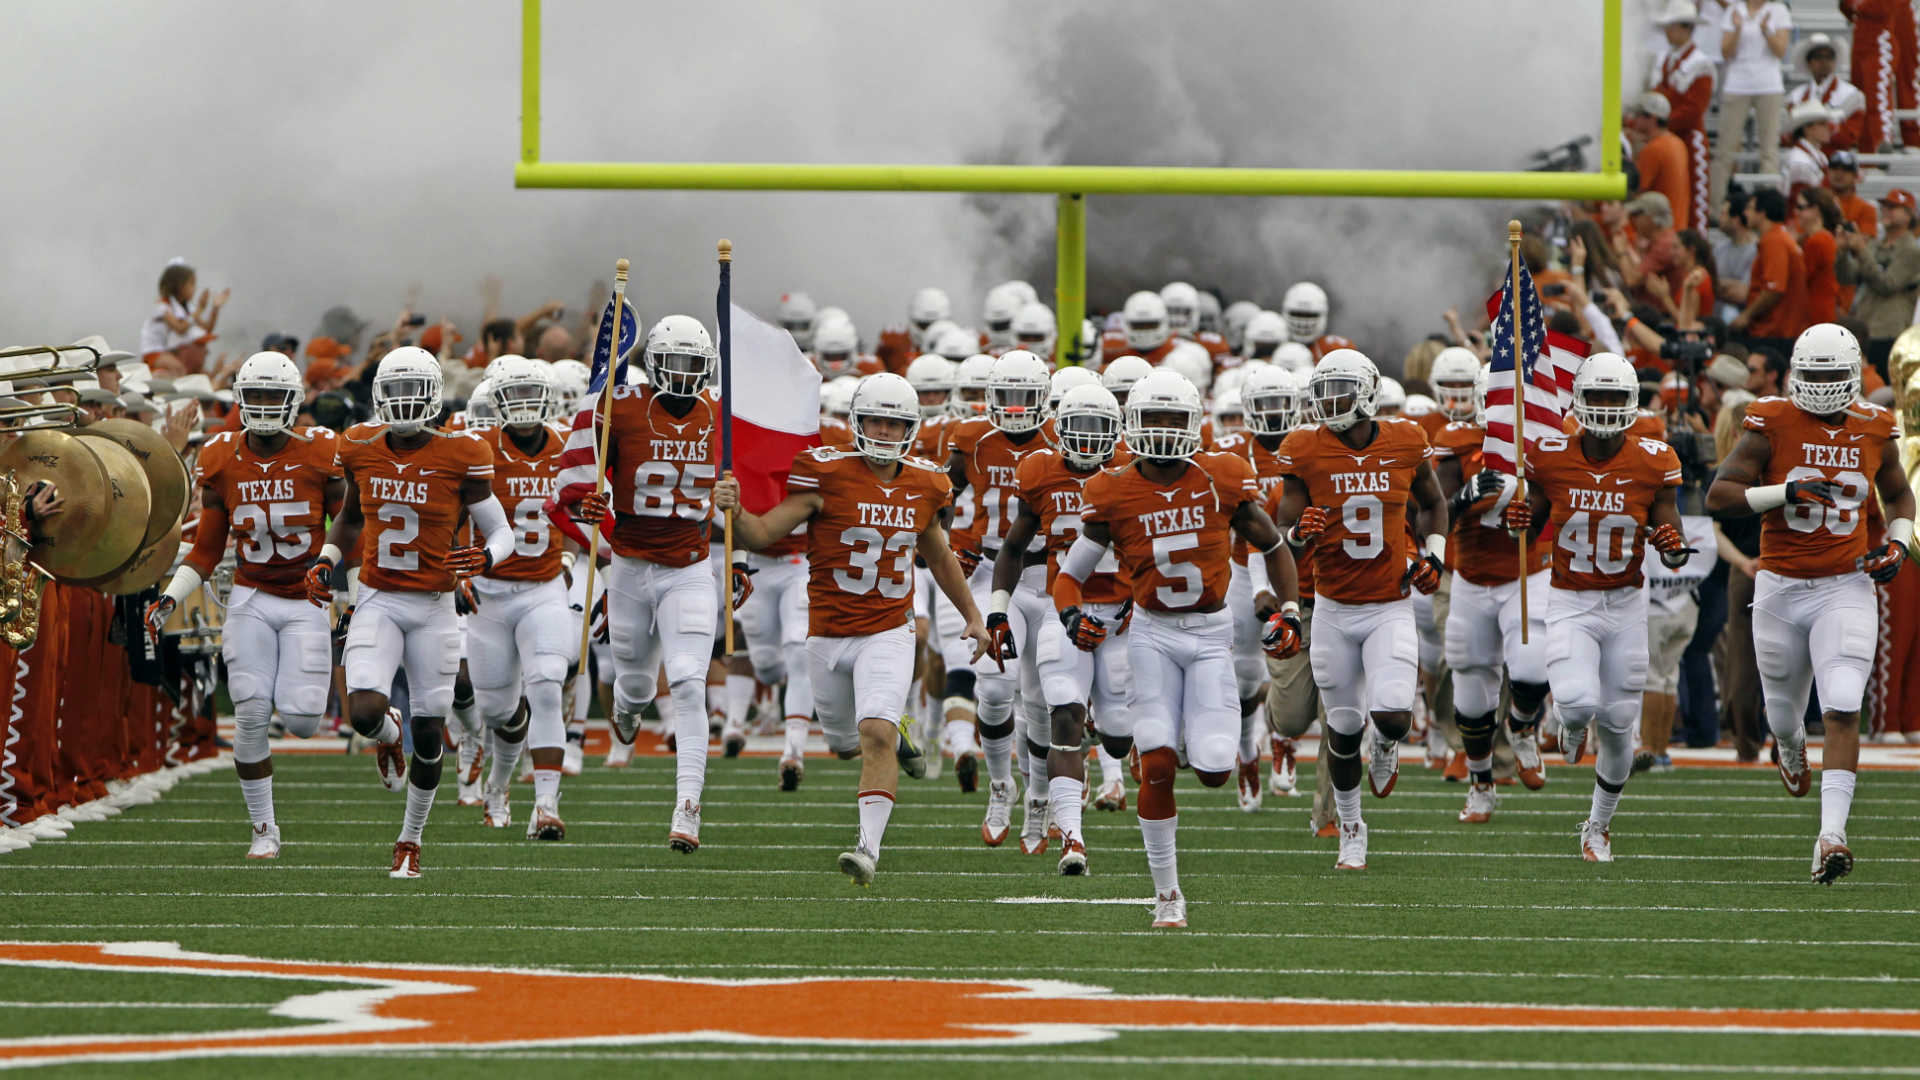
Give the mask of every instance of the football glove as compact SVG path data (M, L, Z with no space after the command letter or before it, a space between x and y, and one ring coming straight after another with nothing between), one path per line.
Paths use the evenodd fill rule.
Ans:
M1298 520L1289 531L1288 540L1293 546L1300 547L1310 543L1324 533L1331 522L1330 513L1322 507L1308 506L1302 512Z
M1008 661L1018 659L1018 654L1007 615L1002 612L994 612L986 615L985 624L991 643L989 655L1000 661Z
M462 577L456 580L454 591L456 615L469 615L480 609L480 602L470 577Z
M1812 480L1789 481L1786 485L1786 496L1788 504L1803 505L1814 505L1830 508L1836 507L1842 488L1836 482L1824 479L1810 479Z
M1134 610L1134 603L1130 597L1122 603L1116 617L1116 625L1110 633L1115 636L1126 633L1131 621Z
M594 604L590 612L591 624L591 637L593 641L601 643L610 643L610 632L607 614L607 592L602 592Z
M1670 523L1663 523L1654 528L1649 536L1649 542L1659 553L1663 564L1672 570L1684 565L1696 549L1687 546L1686 538L1680 530Z
M447 560L447 567L457 578L466 579L487 572L493 566L491 552L483 546L454 548L449 554Z
M1889 584L1900 571L1906 559L1906 553L1902 544L1887 542L1872 549L1857 562L1858 568L1868 574L1877 584Z
M609 515L610 507L607 495L603 492L595 492L583 497L573 510L573 515L577 520L596 527Z
M959 564L964 576L971 577L980 564L983 558L983 553L976 549L968 549L964 550L955 550L954 555Z
M1511 535L1518 536L1529 531L1533 521L1531 506L1527 500L1516 497L1507 505L1502 515L1502 522Z
M1417 557L1409 566L1403 577L1403 594L1408 586L1424 595L1431 595L1438 589L1444 570L1441 560L1430 551Z
M1060 619L1075 647L1089 653L1098 648L1106 639L1108 632L1103 623L1096 617L1082 613L1079 607L1073 605L1060 613Z
M1462 485L1449 501L1449 512L1452 517L1457 518L1465 516L1473 505L1481 500L1496 497L1504 485L1501 474L1493 470L1483 468L1473 479Z
M731 601L734 610L738 611L752 594L754 590L752 576L758 573L757 569L750 568L744 564L736 563L730 567Z
M165 624L176 606L176 602L172 597L163 595L147 606L144 615L145 630L150 641L157 641Z
M1265 652L1274 659L1283 660L1297 654L1301 646L1301 620L1296 612L1278 612L1267 620L1261 641Z
M331 574L335 565L328 559L318 559L310 568L305 577L306 597L316 607L326 607L332 603L333 591L331 585Z

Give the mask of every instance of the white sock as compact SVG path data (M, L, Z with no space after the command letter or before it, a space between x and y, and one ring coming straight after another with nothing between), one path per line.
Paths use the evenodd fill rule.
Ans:
M584 725L594 697L594 687L589 674L582 664L582 669L572 682L573 696L571 700L571 708L566 714L570 726L576 722Z
M972 749L974 744L974 724L969 720L947 720L943 730L943 740L950 755L956 758Z
M1265 708L1263 703L1251 714L1243 717L1242 724L1239 760L1242 764L1255 764L1259 763L1262 736L1268 729L1265 720Z
M497 741L493 733L490 729L480 733L460 732L456 757L458 770L456 781L463 784L469 771L481 756L483 748Z
M676 736L676 804L690 800L697 805L701 802L707 763L709 732L708 722L699 705L705 684L689 681L673 686L674 729Z
M489 731L492 758L486 779L485 790L492 792L505 792L514 778L526 742L508 742Z
M785 747L782 756L794 758L803 758L809 729L809 721L807 717L788 716L785 722Z
M1096 750L1101 776L1101 787L1107 787L1121 780L1123 765L1122 761L1108 753L1103 744L1096 744Z
M478 737L484 728L475 703L470 702L464 706L456 703L451 710L453 719L459 725L456 737L464 748L470 740L478 744Z
M1360 786L1356 786L1349 790L1334 789L1334 799L1339 819L1343 826L1358 824L1362 819Z
M1147 858L1154 885L1156 896L1166 896L1178 890L1176 838L1178 814L1170 818L1157 820L1139 818Z
M1028 783L1027 791L1029 799L1044 799L1049 789L1050 763L1047 754L1032 754L1031 749L1024 746L1027 760L1026 775Z
M744 727L753 698L755 682L752 676L729 673L726 678L725 691L727 721L731 726Z
M425 825L428 819L436 793L436 789L423 789L409 782L405 785L406 803L403 825L398 839L403 842L419 843Z
M535 766L533 773L533 781L536 805L556 808L562 773L559 768Z
M877 859L880 853L882 839L894 805L894 796L879 789L860 791L857 801L860 824L858 842L858 847Z
M241 779L240 784L251 822L255 826L273 826L275 822L272 791L273 784L272 775L256 779Z
M1844 839L1857 776L1854 771L1827 769L1821 770L1821 834L1835 834Z
M727 712L727 696L725 683L717 684L708 682L705 694L710 726L717 726L724 722Z
M991 783L1011 783L1013 774L1011 754L1015 736L1011 735L992 737L984 737L981 740Z
M1589 819L1603 829L1608 827L1620 800L1621 791L1608 791L1596 783L1593 791Z
M1065 840L1082 840L1082 802L1085 785L1082 780L1064 776L1053 776L1048 782L1048 794L1054 821Z

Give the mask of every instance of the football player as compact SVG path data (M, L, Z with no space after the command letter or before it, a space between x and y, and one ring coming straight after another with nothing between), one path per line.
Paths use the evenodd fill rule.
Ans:
M1437 434L1434 449L1438 479L1447 498L1451 527L1447 555L1453 575L1444 635L1444 656L1453 673L1454 712L1470 780L1460 822L1487 823L1497 803L1492 762L1503 669L1511 688L1507 722L1518 777L1527 788L1537 790L1546 784L1537 731L1548 692L1546 654L1547 547L1530 544L1526 578L1520 578L1516 548L1502 516L1519 489L1515 477L1483 466L1481 451L1486 436L1481 416L1484 379L1479 358L1469 350L1457 347L1444 350L1434 359L1432 377L1442 410L1452 421ZM1528 591L1527 642L1521 642L1520 589Z
M294 426L306 392L299 368L281 352L260 352L243 363L232 381L242 432L217 432L201 447L196 465L201 511L193 549L145 615L150 634L159 634L173 610L211 578L231 539L236 541L236 568L221 645L234 712L234 761L253 830L247 858L276 859L281 842L273 805L273 765L268 745L270 723L276 710L287 732L302 739L313 735L326 708L333 665L327 612L306 603L305 568L322 547L325 521L339 513L346 487L336 462L336 434L327 428ZM382 764L382 778L398 772L397 748Z
M815 705L830 749L842 758L862 757L858 810L860 826L856 846L838 857L840 869L863 887L872 881L895 797L901 758L918 755L898 724L906 705L914 642L911 614L915 557L924 562L945 595L965 617L962 635L972 643L973 660L984 654L989 639L961 567L949 547L937 513L949 502L949 480L937 464L909 456L921 415L913 387L898 375L878 374L863 380L850 410L856 447L852 452L822 447L797 456L790 472L786 499L762 516L739 510L738 483L728 476L714 488L715 506L734 515L736 540L749 549L763 548L805 524L808 538L808 654Z
M1589 731L1597 728L1595 782L1589 817L1580 827L1580 852L1586 861L1611 862L1610 823L1631 768L1648 659L1648 607L1643 571L1645 546L1650 542L1668 568L1683 566L1690 554L1675 497L1682 475L1678 458L1665 442L1626 436L1636 417L1638 378L1631 364L1615 353L1589 355L1575 377L1572 409L1581 429L1578 435L1542 437L1527 455L1528 499L1510 501L1503 515L1509 530L1529 529L1536 537L1552 521L1551 573L1546 616L1548 680L1563 727L1562 748L1567 764L1579 762Z
M1306 280L1290 286L1284 294L1280 309L1286 324L1288 340L1312 346L1327 333L1329 305L1326 292L1317 284Z
M360 584L343 654L350 720L355 731L379 744L377 759L390 790L400 790L400 733L387 696L397 670L404 664L408 681L413 756L405 772L406 804L401 832L393 848L390 877L417 878L420 874L420 840L441 775L444 728L462 655L454 602L455 585L508 559L514 552L514 532L492 489L493 453L475 433L447 434L429 426L442 410L441 369L432 353L407 345L389 352L380 362L371 386L375 421L350 428L338 441L338 461L346 480L345 502L305 580L308 600L322 608L332 602L331 573L348 549L361 560ZM485 546L455 549L455 531L463 512L471 518Z
M1708 509L1720 518L1762 514L1760 569L1755 582L1753 634L1769 726L1775 736L1779 773L1790 794L1803 797L1812 786L1803 725L1810 683L1817 691L1826 731L1823 748L1820 824L1811 869L1812 881L1829 884L1848 873L1854 861L1845 834L1857 773L1859 709L1874 657L1879 616L1873 584L1892 581L1910 552L1916 503L1902 470L1891 412L1859 399L1861 350L1853 334L1841 326L1823 322L1800 333L1789 360L1788 398L1766 397L1749 405L1741 438L1720 468L1708 493ZM1871 544L1863 519L1869 494L1877 493L1888 521L1882 543Z
M1089 703L1097 716L1118 719L1126 705L1129 680L1124 640L1110 640L1084 650L1071 645L1050 601L1060 559L1081 533L1085 484L1103 469L1129 460L1124 454L1115 460L1122 413L1110 392L1094 383L1067 392L1056 415L1057 446L1023 457L1015 473L1019 510L995 561L988 627L1001 657L1033 666L1048 720L1041 730L1027 730L1028 755L1045 759L1046 788L1028 787L1027 831L1022 834L1022 850L1032 855L1046 850L1046 831L1033 826L1051 816L1062 837L1061 874L1076 875L1086 873L1086 851L1081 825L1085 786L1086 723ZM1111 637L1124 634L1131 611L1130 586L1111 551L1081 584L1083 614ZM1029 562L1027 549L1037 535L1042 537L1043 563Z
M1398 780L1398 743L1409 734L1418 679L1419 641L1409 589L1430 595L1440 584L1445 547L1446 512L1423 429L1412 420L1374 416L1378 374L1371 360L1356 350L1331 351L1316 367L1307 387L1318 423L1289 434L1278 451L1284 480L1274 519L1296 547L1313 541L1315 605L1310 661L1326 712L1328 771L1340 825L1337 870L1366 868L1368 833L1360 808L1361 741L1369 716L1374 728L1366 772L1373 795L1387 798ZM1425 538L1423 551L1410 551L1409 502L1416 532Z
M1199 451L1203 406L1198 391L1179 373L1160 369L1135 382L1123 415L1126 444L1136 457L1129 465L1097 473L1083 488L1082 532L1059 563L1053 597L1069 641L1081 649L1097 649L1109 628L1084 608L1083 584L1094 575L1110 546L1131 582L1135 614L1127 638L1132 681L1128 708L1122 716L1102 721L1101 737L1113 752L1132 744L1140 755L1139 819L1155 892L1153 927L1186 926L1185 898L1179 886L1176 849L1177 813L1173 790L1181 750L1203 786L1219 787L1232 776L1241 736L1232 662L1232 615L1227 609L1231 535L1236 533L1265 555L1265 567L1283 604L1270 620L1263 642L1273 656L1291 655L1300 645L1293 561L1280 534L1258 502L1258 483L1244 458Z

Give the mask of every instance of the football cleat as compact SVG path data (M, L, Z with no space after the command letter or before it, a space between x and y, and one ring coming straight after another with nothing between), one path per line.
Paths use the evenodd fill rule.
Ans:
M383 785L388 791L397 793L403 790L406 782L407 762L401 740L388 743L375 743L375 761L378 774ZM389 710L389 716L395 716L397 722L397 710Z
M1795 797L1804 797L1810 789L1811 776L1804 737L1792 743L1781 742L1776 739L1778 768L1781 779L1789 794Z
M737 758L745 748L747 739L745 728L729 723L722 728L721 737L723 755L727 758Z
M1258 811L1261 807L1264 793L1257 761L1240 764L1238 771L1238 804L1241 811L1250 813Z
M484 804L482 786L477 779L473 781L468 781L463 773L458 780L456 804L462 806L480 806Z
M1469 772L1464 751L1454 751L1448 756L1443 773L1443 780L1450 782L1466 782L1469 778Z
M464 765L461 770L462 774L460 778L463 785L470 784L477 786L480 784L485 756L476 752L471 760ZM478 742L483 736L476 735L472 737ZM451 725L447 730L452 731Z
M1588 731L1585 725L1576 725L1563 721L1559 742L1564 762L1569 765L1577 765L1585 751L1585 745Z
M690 800L683 800L673 813L668 844L671 850L683 853L690 853L698 849L701 820L701 807Z
M557 806L536 802L528 826L526 834L527 838L549 841L557 841L565 838L565 824L557 813Z
M905 725L898 725L899 731L896 747L896 755L900 771L913 779L924 779L927 774L926 758L908 733Z
M1828 832L1817 839L1811 871L1811 881L1820 884L1831 884L1851 871L1855 859L1842 836Z
M483 823L489 828L507 828L511 822L509 799L509 792L504 788L498 791L486 791Z
M1376 728L1372 739L1371 756L1368 763L1368 779L1370 789L1375 797L1384 798L1390 795L1397 781L1399 769L1398 762L1399 747L1397 742L1382 737Z
M563 751L562 773L566 776L577 776L581 774L584 762L583 742L572 739L568 739ZM627 756L631 757L631 746L626 748Z
M1339 854L1335 865L1335 870L1363 870L1367 868L1368 829L1363 820L1350 826L1344 824L1338 825L1339 845Z
M616 710L615 714L609 725L611 735L616 743L630 745L634 742L640 727L642 717L637 713L622 713Z
M1580 828L1581 855L1584 861L1590 862L1609 863L1614 860L1610 845L1610 833L1608 829L1590 820L1582 822Z
M1050 804L1046 798L1030 799L1024 801L1020 846L1023 854L1034 855L1044 853L1047 849L1049 840L1048 823Z
M1059 873L1064 876L1083 876L1088 873L1086 852L1083 844L1078 838L1066 838L1063 842L1063 852L1058 864Z
M1269 782L1269 793L1278 796L1291 796L1297 794L1298 786L1296 760L1296 745L1294 740L1275 736L1272 740L1272 767Z
M851 851L841 853L838 857L838 868L856 884L865 887L870 886L876 872L877 858L863 849L857 848Z
M280 833L276 825L260 825L253 828L251 846L246 856L250 859L276 859L280 848Z
M1011 809L1015 794L1013 781L1003 783L989 783L989 803L981 827L982 839L988 847L999 847L1009 833Z
M1153 908L1152 928L1183 928L1187 927L1185 899L1176 887L1170 893L1163 895L1156 895Z
M1529 790L1539 790L1546 785L1546 775L1536 728L1525 733L1510 732L1510 743L1515 757L1517 774L1521 783Z
M1093 800L1094 809L1102 811L1120 811L1125 809L1127 804L1127 791L1124 781L1118 779L1101 788Z
M625 768L629 766L634 754L634 745L612 741L603 763L606 768ZM565 762L575 762L583 756L578 743L570 742L567 745ZM578 775L578 765L576 764L573 772L567 772L567 766L563 763L563 773L570 775Z
M1497 794L1492 784L1472 783L1469 788L1465 805L1458 817L1459 822L1478 824L1490 821L1497 802Z
M389 873L390 878L399 879L415 879L421 877L420 862L420 845L414 842L400 841L394 844L391 867Z
M800 758L786 757L779 762L779 776L780 790L789 792L798 790L804 775L804 764Z
M1310 818L1310 825L1316 838L1334 838L1339 836L1340 827L1337 821L1330 820L1316 827L1312 826Z

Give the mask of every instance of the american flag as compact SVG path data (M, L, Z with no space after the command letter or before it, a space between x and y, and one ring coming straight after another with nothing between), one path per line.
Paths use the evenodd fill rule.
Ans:
M621 297L622 307L618 324L619 348L614 345L614 299L610 299L603 313L593 350L588 393L582 397L563 450L558 492L544 507L555 526L584 548L587 542L565 510L593 492L600 469L597 422L610 371L617 371L614 386L625 385L630 354L639 340L638 320L634 308ZM610 529L603 523L603 534Z
M1582 341L1546 329L1542 301L1523 259L1519 260L1520 303L1521 381L1524 386L1525 435L1529 448L1542 436L1563 434L1563 419L1571 405L1573 380L1589 349ZM1514 314L1512 295L1513 266L1510 262L1502 289L1487 300L1487 312L1492 321L1492 355L1487 392L1483 460L1486 467L1510 474L1515 473Z

